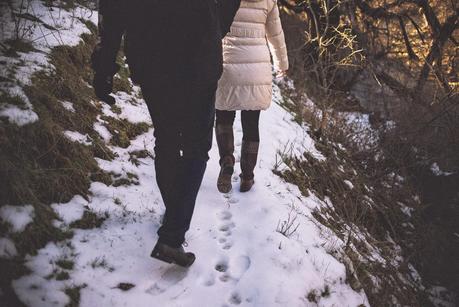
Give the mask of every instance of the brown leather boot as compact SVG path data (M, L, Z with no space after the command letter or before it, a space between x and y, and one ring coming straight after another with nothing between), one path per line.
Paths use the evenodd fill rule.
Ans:
M240 185L240 191L245 192L249 191L252 187L254 183L254 169L256 165L257 161L259 142L247 141L243 141L241 151L241 168L242 172L240 176L241 180Z
M217 187L220 193L229 193L232 188L231 178L234 171L235 158L234 157L234 139L233 130L232 126L224 125L216 124L216 137L219 150L220 158L220 164L221 168L217 182Z

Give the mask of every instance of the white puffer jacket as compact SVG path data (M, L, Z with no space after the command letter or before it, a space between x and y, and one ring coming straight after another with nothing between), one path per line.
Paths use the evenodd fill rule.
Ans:
M242 0L240 7L231 26L231 30L223 41L224 70L219 82L216 97L216 108L220 110L265 110L270 106L272 95L272 73L270 57L270 51L273 58L275 69L280 70L287 70L289 66L285 41L276 0Z

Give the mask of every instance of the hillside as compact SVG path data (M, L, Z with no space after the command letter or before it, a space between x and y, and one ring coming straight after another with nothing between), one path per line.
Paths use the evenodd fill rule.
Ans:
M272 107L261 115L261 144L254 191L242 194L235 189L229 194L220 194L215 187L218 174L218 152L215 139L190 230L186 237L187 248L197 253L196 263L188 270L156 261L149 257L165 209L155 181L153 126L139 88L128 79L128 69L124 65L116 77L116 104L111 107L96 100L91 85L92 73L89 67L89 57L95 42L97 15L93 8L69 1L55 2L34 0L4 2L0 4L2 27L0 62L2 66L0 77L0 215L0 300L3 306L315 306L454 305L442 287L426 289L421 278L389 231L382 230L377 238L371 230L387 222L377 211L381 204L389 206L390 199L381 199L365 176L365 171L351 161L344 145L316 137L297 109L298 96L291 80L276 80ZM411 212L419 205L414 198L397 205L393 213L404 218L409 228ZM240 152L241 126L236 124L236 152ZM303 96L301 102L306 106L315 104ZM232 183L237 186L239 165ZM362 120L366 128L365 116L350 114ZM404 181L394 173L394 180Z

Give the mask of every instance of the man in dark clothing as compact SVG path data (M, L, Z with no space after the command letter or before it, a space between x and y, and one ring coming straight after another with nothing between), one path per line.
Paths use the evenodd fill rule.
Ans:
M228 31L233 18L240 4L240 0L144 0L100 0L99 17L99 30L100 40L93 54L92 64L95 71L94 86L97 98L110 104L114 104L114 98L109 95L112 90L112 79L118 68L115 59L124 34L125 50L133 81L140 85L152 118L155 131L155 159L156 177L166 208L163 224L158 231L159 238L151 256L160 260L188 267L196 260L193 253L185 253L182 246L186 232L189 228L197 195L205 170L212 141L212 132L215 110L215 91L222 72L222 54L221 39Z

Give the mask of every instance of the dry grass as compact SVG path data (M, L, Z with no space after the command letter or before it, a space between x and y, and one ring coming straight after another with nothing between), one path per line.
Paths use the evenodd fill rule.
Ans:
M287 151L281 154L284 163L287 167L283 169L279 168L273 171L286 180L298 186L303 195L307 196L312 193L324 202L324 206L312 213L317 221L328 228L346 244L342 253L329 252L345 264L347 269L348 283L356 290L364 289L372 306L386 306L387 302L397 302L403 305L416 306L429 306L427 296L418 283L412 279L408 264L412 262L415 251L413 244L418 239L411 226L419 219L416 212L420 212L421 206L414 198L414 188L401 177L391 172L387 172L388 168L384 161L375 161L373 147L368 147L367 153L359 147L363 144L352 143L352 129L348 127L338 118L331 118L328 125L319 135L312 133L317 149L327 158L322 161L317 159L308 152L299 157L291 156ZM300 116L309 121L318 113L305 106L297 107L298 101L289 97L290 110L301 110ZM405 207L416 209L411 218L401 211ZM375 261L375 254L380 254L383 260ZM400 261L393 261L399 256L405 257ZM403 246L403 250L399 251L397 246ZM315 122L320 127L320 119ZM328 199L333 206L327 204Z
M324 87L323 81L330 77L327 62L330 58L332 66L337 54L332 54L327 58L316 57L314 62L310 58L320 52L321 48L313 48L315 43L308 35L315 30L307 26L314 22L303 13L294 14L288 10L282 18L292 67L288 73L294 80L296 90L286 88L283 106L293 113L297 122L307 123L322 152L327 156L327 162L323 163L306 154L298 159L286 159L292 170L283 174L289 180L298 184L305 194L310 190L322 197L331 197L335 207L332 212L317 212L317 219L340 232L352 223L369 232L378 245L389 251L391 246L385 238L386 232L400 246L407 262L413 264L421 275L426 286L439 285L447 287L459 296L459 244L457 236L459 232L459 149L459 103L458 86L445 90L434 80L428 81L420 92L413 93L413 83L419 70L406 61L406 54L402 52L396 58L377 55L361 38L373 34L363 33L356 41L367 57L358 59L354 68L341 67L344 75L335 82L326 82L331 88ZM378 137L376 142L369 141L373 136L351 130L339 115L344 111L370 112L370 122ZM375 267L347 265L351 272L358 271L363 285L373 283L370 279L365 279L364 272L384 272ZM416 289L412 294L407 294L405 299L413 299L414 304L431 304L424 301L426 295ZM431 172L432 163L437 163L441 169L453 173L448 176L437 176ZM410 219L400 211L399 203L415 208ZM313 99L318 108L311 108L303 104L307 95ZM398 292L388 282L383 298ZM375 25L371 19L367 23L353 24L356 34L359 28ZM373 47L403 50L391 43L386 45L376 43ZM350 253L347 262L360 262L361 255ZM379 295L372 295L372 304L384 304ZM355 187L351 191L342 181L350 179ZM437 68L443 70L454 63L454 59ZM382 30L388 25L380 24L382 32L376 35L385 36L389 31ZM454 49L454 45L445 46L445 56ZM397 268L387 270L389 276L397 274ZM353 85L365 83L364 89L357 90ZM361 103L353 97L353 93L360 94ZM398 25L391 28L392 34L400 30ZM422 10L409 12L413 14L422 14ZM321 60L325 60L325 69L321 68ZM376 79L367 84L365 78ZM327 52L336 53L332 46ZM341 16L342 20L346 19L346 11ZM394 5L393 10L397 11L401 8ZM343 156L341 145L346 149ZM365 197L373 199L371 204ZM403 293L399 291L398 296L403 297ZM443 14L454 13L447 10ZM418 64L425 63L423 58ZM338 170L342 166L344 173Z
M86 23L93 33L82 35L83 41L75 47L61 46L54 48L49 56L51 64L56 68L52 71L39 71L33 75L31 85L23 88L40 120L20 128L2 119L0 132L0 205L19 205L30 204L34 206L35 219L22 233L10 233L9 237L14 240L19 256L10 260L1 259L2 276L0 284L3 294L4 305L21 306L11 287L11 281L28 272L22 265L25 254L33 255L50 241L56 242L71 238L73 234L54 227L52 222L59 218L49 205L53 203L66 203L76 195L87 197L91 181L101 181L108 185L115 183L113 176L100 169L94 157L98 157L110 161L116 156L100 137L93 127L98 115L101 115L101 106L96 100L90 84L93 76L89 63L91 53L96 41L96 25ZM127 147L131 139L149 130L149 124L134 124L114 118L106 118L114 135L112 145ZM71 228L88 228L99 227L106 217L100 217L87 210L82 219L72 224ZM91 145L87 146L68 140L62 133L68 130L75 131L89 135L92 141ZM127 72L123 71L117 78L116 84L119 89L130 91L132 87L128 86ZM11 97L1 92L2 102L18 105L24 103L17 97ZM79 288L67 289L72 297L72 302L78 302ZM61 101L71 101L76 112L70 112L63 107ZM0 224L1 233L8 233L8 226ZM128 184L136 183L136 179L132 175ZM8 79L0 82L16 82ZM18 45L22 49L28 46Z

